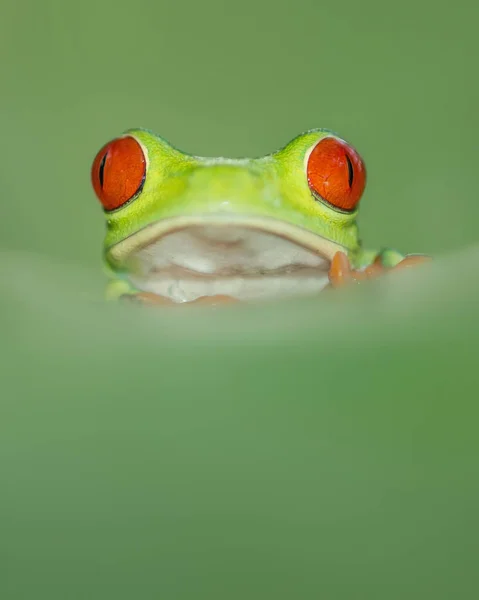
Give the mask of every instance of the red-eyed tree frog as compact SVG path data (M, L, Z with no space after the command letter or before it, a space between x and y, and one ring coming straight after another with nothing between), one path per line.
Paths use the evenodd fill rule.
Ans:
M143 129L133 129L103 146L94 160L91 172L93 187L106 217L105 259L110 280L107 290L107 298L128 298L147 303L176 305L260 300L316 293L328 288L365 280L395 268L412 265L425 259L422 255L404 255L393 249L374 251L364 249L359 238L357 220L359 205L366 183L366 170L363 160L352 146L332 132L322 129L311 130L297 137L277 152L263 157L250 159L206 158L183 153L155 134Z

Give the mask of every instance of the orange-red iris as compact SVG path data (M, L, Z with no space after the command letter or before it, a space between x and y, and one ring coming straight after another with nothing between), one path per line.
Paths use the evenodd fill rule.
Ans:
M113 140L104 146L97 154L92 165L91 176L93 186L96 194L106 211L110 211L120 207L136 195L140 190L143 184L146 172L146 161L141 145L133 138L128 136Z
M343 141L329 137L320 141L312 151L309 157L307 168L307 174L308 182L312 190L324 200L339 209L346 211L353 211L357 205L365 188L366 178L366 172L364 164L357 152L349 145Z

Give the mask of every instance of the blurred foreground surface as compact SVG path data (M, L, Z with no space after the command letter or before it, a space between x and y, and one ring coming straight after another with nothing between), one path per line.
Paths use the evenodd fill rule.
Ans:
M374 599L477 598L479 579L477 565L478 445L477 441L479 249L345 293L265 306L153 311L101 304L101 281L92 283L90 273L30 256L3 253L0 262L1 367L0 438L0 598L5 599L262 599Z

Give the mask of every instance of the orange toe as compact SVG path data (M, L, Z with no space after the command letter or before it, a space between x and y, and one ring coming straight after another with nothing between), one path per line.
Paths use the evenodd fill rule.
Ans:
M134 294L126 294L121 297L121 300L151 306L159 306L182 307L194 305L201 305L216 306L226 304L235 303L239 301L231 296L222 295L210 296L202 296L193 301L178 303L168 298L148 292L141 292Z
M235 303L239 302L239 300L230 296L224 295L217 295L213 296L204 296L200 297L193 301L188 303L189 304L202 305L215 306L227 304Z
M427 262L431 260L431 257L422 255L410 255L412 256L407 256L400 262L394 267L395 269L399 268L403 268L413 266Z
M121 296L121 300L129 302L137 303L147 305L162 305L167 306L175 304L172 300L152 293L146 292L141 292L134 294L126 294Z
M346 284L352 280L351 271L351 267L350 262L347 256L344 252L339 251L334 255L329 272L329 278L330 282L333 287L339 287Z

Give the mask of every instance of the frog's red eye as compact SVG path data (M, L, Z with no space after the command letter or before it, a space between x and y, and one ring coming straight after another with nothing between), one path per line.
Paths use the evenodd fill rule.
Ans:
M91 178L95 192L105 210L110 211L118 208L130 200L140 192L144 182L146 173L146 160L140 144L133 137L127 136L112 141L105 145L98 153L92 165Z
M308 158L307 173L308 183L313 192L326 202L341 210L349 212L355 209L364 191L366 179L366 171L363 161L354 149L344 141L331 137L322 139L314 148Z

